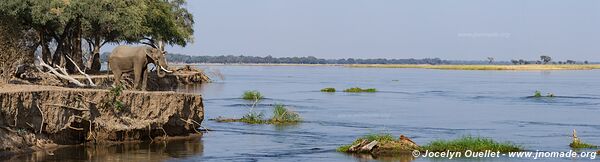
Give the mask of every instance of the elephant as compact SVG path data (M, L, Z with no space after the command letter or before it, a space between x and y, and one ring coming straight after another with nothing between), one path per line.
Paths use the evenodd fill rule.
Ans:
M120 81L123 73L132 72L133 70L134 78L134 89L138 89L141 80L141 90L146 90L148 73L148 64L153 63L156 67L158 77L163 78L167 74L164 72L172 73L172 71L167 70L168 66L165 56L166 52L158 48L143 46L137 47L133 47L121 45L113 49L111 54L108 59L108 65L114 76L114 84L118 86L122 83Z

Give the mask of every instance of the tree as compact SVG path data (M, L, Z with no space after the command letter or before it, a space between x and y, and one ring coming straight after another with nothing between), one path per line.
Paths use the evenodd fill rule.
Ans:
M540 56L540 60L544 63L542 64L547 64L547 63L552 61L552 58L549 56L544 55Z
M489 62L487 63L492 64L494 60L494 58L492 57L487 57L487 58Z
M98 54L101 47L107 43L123 42L128 43L142 43L163 49L162 42L172 45L179 45L184 46L193 40L193 16L184 8L185 0L131 0L125 1L117 0L10 0L5 0L0 5L0 12L17 20L22 24L37 32L38 38L37 44L41 47L43 61L64 66L71 72L75 72L74 65L63 60L69 55L79 67L83 67L82 43L85 39L92 54L91 65L95 71L99 68Z
M517 60L513 60L515 59L511 60L511 63L515 65L516 65L520 62Z

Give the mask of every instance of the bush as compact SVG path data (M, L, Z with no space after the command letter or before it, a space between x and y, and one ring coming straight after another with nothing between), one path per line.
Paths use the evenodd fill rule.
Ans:
M336 89L334 88L324 88L319 91L323 92L336 92Z
M366 92L376 92L378 91L374 88L364 89L357 87L353 87L355 88L350 88L343 91L346 92L355 93Z
M245 91L243 95L242 94L242 98L245 100L248 100L255 101L264 99L264 97L259 91L253 90L251 91Z
M493 152L499 151L502 152L514 152L523 150L520 146L507 142L497 142L489 138L477 137L467 136L458 139L450 140L437 140L432 142L422 147L422 150L427 150L431 152L443 152L447 151L456 152L463 152L467 150L470 150L474 152L480 152L489 150Z
M273 116L270 121L270 122L275 123L292 123L301 121L301 119L299 115L295 112L291 111L284 107L284 105L278 104L276 105L275 106L273 112Z

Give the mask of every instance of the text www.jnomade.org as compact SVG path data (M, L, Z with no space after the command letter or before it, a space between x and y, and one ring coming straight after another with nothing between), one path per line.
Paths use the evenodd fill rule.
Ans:
M467 150L463 152L454 152L450 151L440 152L431 152L427 150L423 152L416 150L411 153L415 157L441 158L446 158L450 159L457 158L498 158L502 157L515 158L529 158L534 159L557 158L584 158L595 159L597 152L576 152L572 150L565 152L556 152L536 151L512 152L504 153L489 151L475 151Z

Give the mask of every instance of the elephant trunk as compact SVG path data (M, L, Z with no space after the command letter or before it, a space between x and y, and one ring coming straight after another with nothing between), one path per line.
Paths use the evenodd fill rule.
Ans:
M162 70L165 69L161 66L157 66L159 67L156 69L158 77L162 78L166 76L166 73Z

